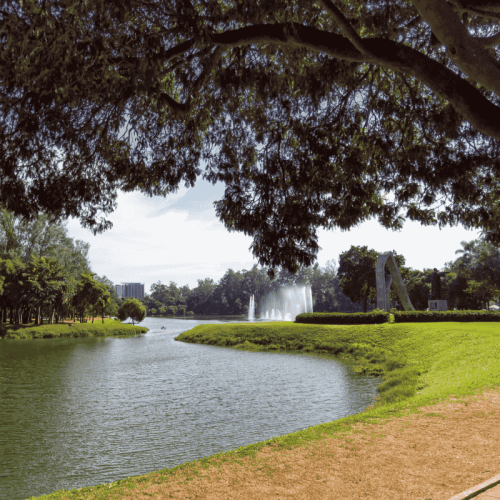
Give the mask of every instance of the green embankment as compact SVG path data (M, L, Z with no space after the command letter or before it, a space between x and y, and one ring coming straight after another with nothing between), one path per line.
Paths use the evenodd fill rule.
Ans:
M201 325L175 338L180 341L225 346L247 350L295 351L309 353L319 353L352 357L356 362L354 370L361 373L383 376L384 380L379 387L379 398L377 405L401 402L418 394L419 398L439 398L454 393L467 393L486 384L500 384L500 325L489 323L443 323L393 324L346 326L314 325L287 323L243 323L220 325Z
M247 446L167 469L106 484L71 491L63 490L36 498L43 500L97 500L114 499L141 493L150 483L165 483L181 470L188 478L198 473L198 466L206 468L226 462L235 462L242 457L255 455L257 451L272 444L275 449L288 449L338 433L350 432L352 425L361 422L377 424L398 416L419 411L420 406L436 403L451 396L459 398L490 387L500 386L500 323L418 323L348 326L332 326L285 323L201 325L178 336L176 340L216 345L248 350L291 351L353 357L356 371L382 374L378 403L362 413Z
M3 326L3 330L0 330L0 337L7 339L17 339L24 340L50 338L69 337L100 337L109 336L132 335L141 333L145 333L149 330L145 327L128 324L123 324L118 321L107 319L102 324L101 320L90 323L65 323L23 327L15 329Z

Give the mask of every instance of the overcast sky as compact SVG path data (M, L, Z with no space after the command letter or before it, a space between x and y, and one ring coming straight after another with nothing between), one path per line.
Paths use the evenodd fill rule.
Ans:
M123 282L139 282L145 284L145 292L149 294L150 286L158 280L167 285L171 280L179 286L188 285L192 288L197 286L197 279L211 278L218 281L230 267L235 271L251 268L256 262L249 249L252 239L240 233L230 233L216 217L213 202L221 198L224 190L222 185L213 186L208 182L199 180L193 189L182 188L176 193L167 197L148 197L140 193L120 193L118 197L118 208L109 218L113 223L113 228L95 237L89 230L82 229L76 220L68 221L68 232L70 237L90 243L89 255L92 271L101 276L105 275L116 284ZM460 226L450 228L424 227L417 223L407 222L401 232L386 231L378 222L371 220L348 232L319 230L319 263L322 267L330 259L337 261L340 253L349 249L351 245L365 245L380 252L393 250L405 256L407 266L417 269L441 267L447 262L455 259L455 250L460 249L460 242L473 240L479 236L478 231L467 231Z

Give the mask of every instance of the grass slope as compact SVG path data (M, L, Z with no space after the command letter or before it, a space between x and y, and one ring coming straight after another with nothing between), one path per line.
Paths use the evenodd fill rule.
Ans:
M20 339L24 340L50 338L67 337L79 337L132 335L134 334L145 333L149 330L144 327L128 324L123 324L117 321L106 319L103 324L101 321L93 323L68 323L22 327L0 330L0 336L6 339Z
M152 482L161 483L181 472L190 480L190 474L199 474L199 467L205 468L228 461L237 462L241 456L256 455L256 451L270 445L277 449L292 448L333 434L349 432L353 424L360 422L376 424L384 422L391 418L419 411L418 407L438 402L452 395L458 397L472 394L487 387L500 385L500 325L492 323L432 323L347 326L330 326L287 323L258 323L248 324L201 325L178 336L176 340L224 346L249 350L279 350L328 353L355 358L358 371L378 373L384 378L379 388L380 398L376 404L362 413L254 444L168 469L107 484L69 491L63 490L36 498L46 500L80 499L91 500L117 499L140 491Z

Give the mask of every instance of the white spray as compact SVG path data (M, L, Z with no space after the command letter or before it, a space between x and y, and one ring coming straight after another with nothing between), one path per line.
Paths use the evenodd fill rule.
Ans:
M254 321L255 317L255 305L254 296L253 294L250 298L249 308L248 313L248 321Z

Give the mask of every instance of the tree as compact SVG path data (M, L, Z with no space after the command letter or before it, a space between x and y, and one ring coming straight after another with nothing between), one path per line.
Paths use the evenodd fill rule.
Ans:
M146 316L146 310L139 300L132 298L127 298L118 311L118 318L122 321L126 320L127 318L131 318L134 325L134 321L140 322L143 321Z
M2 311L2 321L7 322L8 317L7 310L10 309L10 323L19 323L19 307L22 302L25 295L23 287L22 275L26 266L18 257L14 259L2 259L0 262L0 274L3 280L3 290L0 296L0 304Z
M314 266L312 270L311 283L311 288L313 299L313 310L316 312L330 312L337 311L339 305L338 298L338 294L340 291L340 286L337 274L336 262L333 259L328 261L325 269L321 269L317 263Z
M339 266L337 275L340 281L341 290L351 301L363 303L363 311L367 313L367 306L368 302L375 303L376 297L376 280L375 271L376 261L379 254L374 249L369 250L367 246L352 246L349 250L340 254L339 261Z
M380 254L376 251L365 246L351 246L349 250L340 254L339 261L339 266L337 274L342 292L353 302L359 302L363 304L363 311L367 313L367 307L368 303L375 304L377 299L376 280L376 266L377 260ZM407 274L407 269L404 268L405 260L403 256L393 251L393 254L403 279Z
M99 304L101 308L100 313L101 311L102 322L104 322L104 316L116 316L118 312L117 298L116 290L113 282L105 276L101 277L97 276L94 276L95 281L104 286L104 288L101 287L102 294L99 300ZM105 293L107 290L108 294Z
M408 273L408 278L405 284L410 300L416 310L427 310L431 289L430 283L429 281L432 270L426 270L422 271L418 270L410 269Z
M453 286L453 295L457 302L461 308L465 307L475 309L484 304L489 309L489 301L497 299L500 295L500 251L499 249L483 239L479 239L468 242L464 241L461 243L462 248L454 252L461 255L449 266L458 274L458 278Z
M207 307L209 298L212 294L216 288L216 284L213 279L207 278L203 280L198 278L198 286L193 289L190 296L189 296L187 305L189 310L191 310L198 314L204 314L208 313Z
M104 318L106 311L111 305L112 308L111 299L111 295L109 289L105 284L96 281L92 289L92 293L91 302L93 307L92 322L93 324L96 313L101 315L102 323L104 323Z
M110 302L111 294L107 285L99 282L94 277L93 273L81 274L81 280L77 283L76 291L72 299L72 304L80 312L80 321L83 321L86 312L92 312L92 323L96 315L96 312L100 314L102 318L102 322L104 322L104 316L105 312L108 307L113 307L112 303Z
M399 229L407 218L423 223L481 228L488 240L500 244L499 180L500 159L500 8L493 0L360 0L346 1L264 0L213 0L131 1L103 6L100 0L79 1L29 0L5 4L0 12L0 205L26 217L42 211L61 217L74 216L97 233L111 226L105 217L115 208L117 190L140 190L150 195L166 195L182 184L193 185L198 176L227 185L224 196L216 205L217 214L229 230L241 231L253 237L252 251L263 266L282 267L294 272L316 260L318 227L346 230L373 216L385 227Z
M66 291L66 277L58 262L54 259L39 258L32 256L22 275L25 293L25 305L32 306L35 312L35 324L39 324L43 323L43 310L45 309L48 314L50 325L54 320L54 315L57 309L61 307Z

